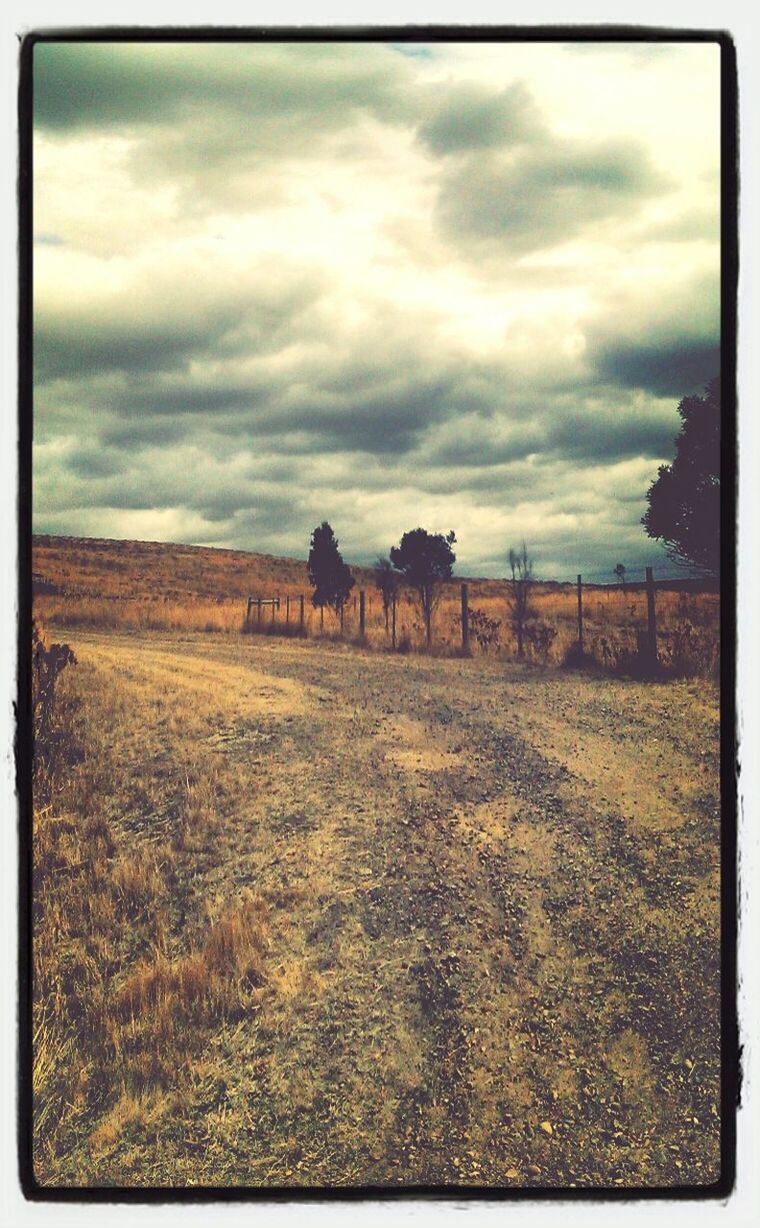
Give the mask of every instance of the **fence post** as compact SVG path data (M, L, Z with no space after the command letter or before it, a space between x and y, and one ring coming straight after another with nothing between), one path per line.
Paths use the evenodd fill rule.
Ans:
M466 583L461 583L461 617L462 639L462 648L464 653L469 653L469 626L468 603L468 587Z
M364 640L365 634L365 594L364 590L360 590L359 597L359 630L360 638Z
M257 600L257 624L260 628L261 622L262 604L260 596Z
M582 593L582 578L579 573L577 576L577 596L578 618L578 642L581 655L583 652L583 616Z
M246 627L250 625L251 610L253 601L253 599L250 595L247 600L246 621Z
M274 625L275 621L275 617L276 603L277 599L273 598L272 600L271 613L271 624Z
M286 595L286 624L289 625L290 617L290 595Z
M305 624L304 613L304 597L302 593L300 596L300 627L301 633L303 633Z
M396 594L394 590L392 597L392 646L394 650L396 647Z
M647 612L648 616L648 652L649 662L652 667L656 666L658 661L657 650L656 612L655 601L655 591L652 567L646 567Z

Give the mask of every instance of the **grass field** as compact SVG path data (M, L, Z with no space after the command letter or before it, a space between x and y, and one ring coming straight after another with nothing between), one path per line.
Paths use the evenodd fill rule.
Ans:
M383 653L329 640L209 634L202 630L86 625L73 598L42 598L52 638L69 641L78 658L59 678L53 722L36 779L34 843L34 1006L35 1172L46 1185L376 1185L613 1186L709 1184L719 1177L719 718L717 686L705 677L648 684L484 655L474 660Z
M165 544L37 537L33 549L33 569L43 580L37 585L36 606L44 621L91 629L190 631L238 635L244 622L248 596L282 599L279 612L263 611L261 630L270 633L296 629L299 596L305 597L305 631L310 637L320 634L320 613L313 609L305 562L262 555ZM717 676L719 664L719 594L690 582L662 582L656 596L660 655L663 665L678 676ZM586 587L584 591L584 645L589 656L604 668L619 669L636 653L638 638L648 625L644 584ZM542 582L533 585L526 648L529 661L561 663L577 640L577 601L575 585ZM515 656L517 643L510 619L509 586L504 580L468 580L470 608L499 623L496 641L484 648L471 636L472 654ZM434 651L450 655L461 647L460 580L442 586L434 618ZM357 591L363 587L367 596L366 647L382 650L391 645L381 599L370 570L353 567ZM426 632L414 593L402 589L398 601L397 642L403 651L424 651ZM324 634L352 639L359 634L358 598L350 597L342 625L332 610L325 613ZM290 624L285 628L286 598L291 597Z

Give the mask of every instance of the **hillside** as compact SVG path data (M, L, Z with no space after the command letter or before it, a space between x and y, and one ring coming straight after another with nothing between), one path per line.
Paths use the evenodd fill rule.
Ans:
M181 544L44 535L33 536L32 563L36 592L63 592L82 597L180 600L190 598L206 600L244 599L248 596L269 596L308 591L309 587L305 561L260 553ZM473 598L492 598L504 596L506 587L503 580L456 576L452 588L467 579ZM715 591L714 586L695 580L660 579L657 586L663 590L692 592ZM373 569L349 563L358 587L373 588ZM544 579L536 584L536 593L572 592L575 585ZM604 591L616 585L584 584L586 588ZM634 593L643 589L642 583L630 582L625 587Z
M71 595L105 598L160 599L243 599L249 596L269 596L308 591L309 585L305 561L252 552L170 543L130 541L43 535L33 537L32 565L36 588L43 592L64 591ZM504 582L499 580L470 579L474 595L485 597L504 594ZM350 563L358 587L373 588L373 569ZM457 577L455 585L466 577Z

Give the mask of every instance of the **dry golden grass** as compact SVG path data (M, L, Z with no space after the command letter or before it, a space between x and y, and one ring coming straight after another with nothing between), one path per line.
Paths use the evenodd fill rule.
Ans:
M266 979L267 909L255 892L225 890L219 898L195 895L191 871L208 850L219 825L240 800L235 778L202 743L209 725L202 704L184 710L147 681L127 693L107 674L82 664L70 668L59 682L52 736L58 739L55 759L42 778L36 775L33 849L34 1121L35 1170L40 1183L66 1168L66 1153L90 1134L93 1121L103 1118L86 1146L98 1153L128 1125L149 1120L159 1100L167 1111L182 1095L213 1030L256 1008ZM172 706L174 719L191 733L187 756L181 765L164 763L157 744ZM124 751L139 744L144 757L138 766Z
M380 596L370 570L352 567L357 587L344 612L343 625L333 611L325 611L323 631L319 612L313 608L304 562L240 552L161 544L36 537L33 554L34 570L49 583L35 594L35 607L47 622L108 630L167 631L238 634L244 627L248 596L282 599L279 611L264 607L259 625L255 610L248 630L269 634L298 633L299 596L305 596L305 635L355 639L359 636L358 588L367 592L365 645L381 651L391 645ZM719 664L719 598L716 592L679 590L677 584L657 591L658 643L662 664L680 676L716 675ZM584 647L590 657L611 670L624 666L636 653L647 624L646 595L642 586L627 586L626 591L611 587L584 588ZM538 583L533 586L526 652L528 661L562 663L577 640L577 605L574 585ZM510 621L509 588L505 581L469 581L470 608L498 622L498 640L484 648L471 636L471 653L516 655L516 638ZM442 586L434 617L434 653L456 654L461 648L460 581ZM401 590L397 610L397 645L400 651L426 651L424 625L414 593Z

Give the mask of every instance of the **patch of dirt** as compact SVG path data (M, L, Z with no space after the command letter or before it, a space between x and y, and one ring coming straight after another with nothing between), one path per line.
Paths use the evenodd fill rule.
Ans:
M464 757L461 752L448 746L445 739L435 734L420 721L404 717L383 720L378 739L386 758L403 770L412 773L431 773L456 768L463 762Z

